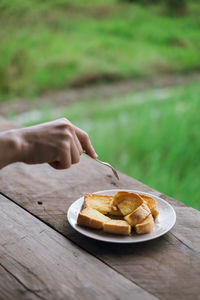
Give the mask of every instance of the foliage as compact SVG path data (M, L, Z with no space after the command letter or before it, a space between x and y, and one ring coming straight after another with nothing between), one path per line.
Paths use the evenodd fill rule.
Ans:
M106 0L85 1L59 0L36 1L14 0L10 1L2 0L0 6L0 100L16 97L27 97L36 96L51 90L115 80L122 78L143 78L166 74L176 74L199 70L200 66L200 24L199 20L200 10L200 3L190 1L187 15L180 18L175 18L168 15L163 15L162 5L143 6L138 4L122 3L116 0Z
M184 15L182 14L186 13L186 9L187 5L186 0L165 0L165 2L168 12L173 15Z

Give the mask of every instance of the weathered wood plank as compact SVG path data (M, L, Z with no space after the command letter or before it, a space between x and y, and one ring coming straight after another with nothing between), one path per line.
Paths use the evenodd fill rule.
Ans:
M28 300L26 299L33 300L38 300L41 298L39 297L38 297L35 291L28 290L11 274L5 269L1 266L0 267L0 300L11 300L16 299L17 294L18 295L18 299L23 300Z
M116 270L151 293L163 299L193 299L199 297L200 291L198 280L200 276L199 259L200 243L199 218L200 212L186 206L162 194L127 176L120 174L120 181L118 182L107 169L89 158L83 156L80 164L73 166L70 170L60 171L55 171L46 165L40 166L29 166L21 164L16 164L3 169L0 173L0 191L11 198L32 213L72 240L86 250L99 258ZM173 205L177 213L177 223L170 233L154 241L136 245L114 245L102 243L88 239L78 234L70 228L66 220L66 211L72 202L86 192L90 192L112 188L127 188L150 192L163 198Z
M157 299L145 291L113 270L97 259L76 246L60 234L9 200L2 196L0 196L0 265L0 274L4 276L6 271L6 277L0 277L1 299L67 299L133 299ZM8 274L13 275L14 279L13 281ZM7 290L10 289L10 294Z

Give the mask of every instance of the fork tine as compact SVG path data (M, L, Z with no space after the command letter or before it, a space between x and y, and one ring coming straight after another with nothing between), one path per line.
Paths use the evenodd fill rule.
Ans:
M115 169L112 168L112 170L116 178L119 180L119 178L118 174Z
M112 166L112 165L106 162L101 161L98 159L95 160L100 163L109 167L110 168L112 168L110 169L114 172L113 173L118 180L119 180L119 177L117 172L115 168L113 167Z
M119 180L119 176L116 170L112 165L107 162L104 162L98 159L95 159L96 161L100 163L109 167L109 169L110 167L112 171L116 178ZM83 152L87 155L86 151Z

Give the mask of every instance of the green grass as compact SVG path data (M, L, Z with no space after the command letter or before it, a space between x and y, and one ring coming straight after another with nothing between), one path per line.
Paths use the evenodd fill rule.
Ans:
M143 78L165 73L174 73L187 72L200 69L200 4L196 1L190 1L188 14L182 17L176 18L164 15L162 6L158 5L147 6L122 2L115 0L96 0L80 1L65 0L49 1L1 0L0 6L0 101L11 99L17 96L30 97L38 95L50 90L65 88L75 84L83 84L89 82L101 81L109 77L111 81L120 78Z
M199 188L200 178L200 136L199 132L200 124L200 87L199 83L195 83L168 89L149 91L135 94L131 93L125 96L115 97L109 101L101 99L93 99L72 106L68 108L55 111L55 108L45 108L40 112L36 123L49 120L59 116L65 116L77 125L86 130L89 134L100 159L108 161L121 171L174 198L186 204L195 208L200 209L200 192ZM24 123L25 126L34 123L29 115L29 121Z

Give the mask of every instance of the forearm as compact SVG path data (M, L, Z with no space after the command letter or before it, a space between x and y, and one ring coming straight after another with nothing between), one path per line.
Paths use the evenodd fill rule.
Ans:
M0 133L0 169L12 163L16 162L20 160L20 150L21 152L20 145L20 139L18 135L16 134L14 130L8 130L10 131L5 131Z

